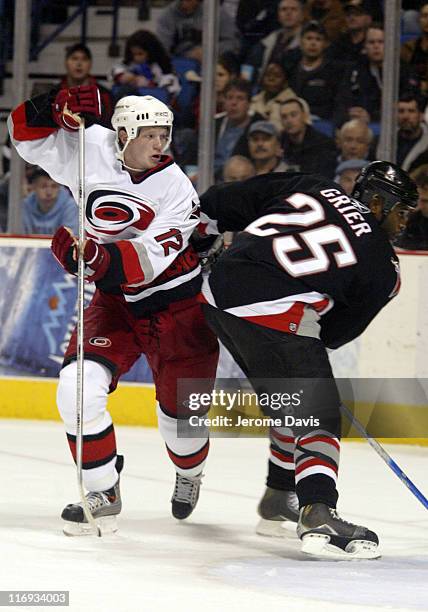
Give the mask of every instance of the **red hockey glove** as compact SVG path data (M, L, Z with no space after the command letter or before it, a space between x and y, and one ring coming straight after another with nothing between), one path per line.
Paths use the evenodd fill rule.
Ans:
M69 229L62 226L58 229L53 237L51 247L53 254L62 267L71 274L76 275L78 267L77 260L77 240ZM85 269L84 267L85 281L92 282L99 280L105 275L110 263L110 255L108 249L90 239L85 242L84 255Z
M105 273L106 273L110 263L110 253L105 247L95 242L91 239L88 239L85 243L84 251L85 271L85 279L89 282L94 282L99 280L104 277Z
M74 131L79 129L79 113L85 113L98 119L101 115L101 103L99 91L95 85L87 86L74 87L67 89L61 89L58 93L52 106L52 113L54 121L61 127L68 131Z

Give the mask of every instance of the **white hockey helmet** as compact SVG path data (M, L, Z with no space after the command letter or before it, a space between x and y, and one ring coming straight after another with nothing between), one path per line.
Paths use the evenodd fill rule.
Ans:
M138 136L139 127L167 127L169 131L168 140L164 148L165 151L170 145L172 134L173 114L166 104L154 97L150 96L137 96L132 95L121 98L116 104L112 118L111 123L117 134L116 143L116 156L120 161L124 162L124 153L129 142ZM121 144L118 137L119 129L125 129L128 136L125 146Z

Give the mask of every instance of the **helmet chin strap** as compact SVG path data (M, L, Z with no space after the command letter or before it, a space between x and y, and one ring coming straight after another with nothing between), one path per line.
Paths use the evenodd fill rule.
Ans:
M123 160L122 162L122 166L127 170L133 171L134 172L138 172L140 173L145 171L145 170L140 168L140 169L133 168L125 164Z
M118 154L117 157L122 164L123 167L127 170L129 170L133 172L144 172L144 169L140 168L139 169L128 166L125 162L125 152L128 145L133 139L132 138L128 138L125 142L120 152L120 157Z

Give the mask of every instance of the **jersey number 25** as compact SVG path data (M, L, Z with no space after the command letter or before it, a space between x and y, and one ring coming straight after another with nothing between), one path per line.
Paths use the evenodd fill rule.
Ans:
M292 261L288 255L302 249L295 237L291 235L274 238L272 246L275 257L282 267L291 275L296 277L323 272L329 268L331 262L324 248L325 245L337 245L333 255L337 267L343 267L353 265L357 262L353 249L343 230L334 224L330 224L311 230L299 231L298 235L308 247L313 256L306 258ZM297 210L306 208L305 212L287 213L275 213L263 216L249 225L245 231L262 237L275 235L281 232L273 226L294 226L307 227L324 220L325 216L322 205L314 198L306 194L296 193L285 200Z

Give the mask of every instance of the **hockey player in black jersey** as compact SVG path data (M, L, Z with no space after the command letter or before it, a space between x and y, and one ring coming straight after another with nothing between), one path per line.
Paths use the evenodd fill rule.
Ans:
M336 349L360 335L380 310L397 294L400 285L399 262L389 240L404 227L408 212L417 202L416 186L406 173L394 164L378 161L367 165L359 175L351 198L335 183L319 176L289 172L265 175L245 181L211 187L201 198L202 230L207 234L228 231L241 232L229 249L222 254L205 280L202 292L206 319L213 330L233 356L257 391L258 380L313 379L321 382L321 394L309 402L308 408L322 415L320 425L291 433L283 427L271 428L271 452L266 492L259 506L261 517L272 521L295 520L304 552L321 556L333 556L341 558L374 558L379 556L377 535L369 529L346 522L336 512L337 493L336 484L340 447L340 401L326 349Z

